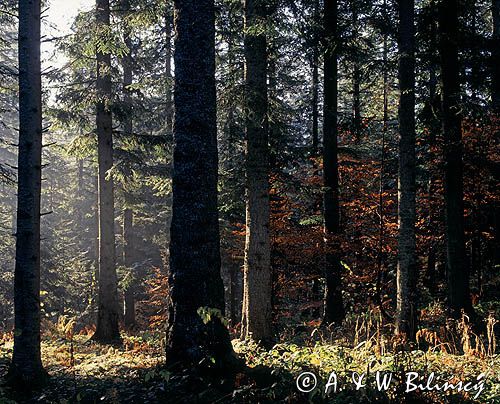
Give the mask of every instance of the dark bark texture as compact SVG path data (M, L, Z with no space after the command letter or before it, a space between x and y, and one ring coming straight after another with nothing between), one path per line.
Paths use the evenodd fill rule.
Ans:
M97 92L96 121L98 144L98 199L99 221L99 252L98 311L96 331L92 338L96 341L102 343L115 343L120 341L119 324L120 313L118 300L117 283L117 276L115 262L114 205L114 188L112 178L108 178L108 173L113 164L112 114L110 109L111 95L111 57L109 53L97 52ZM96 17L99 30L106 30L110 23L110 11L109 0L97 0L96 7Z
M175 46L174 127L173 198L170 248L170 268L169 283L171 288L168 315L166 356L168 364L197 365L201 362L211 364L211 357L215 362L214 366L220 366L233 355L229 334L217 315L210 316L210 320L205 324L202 318L209 319L200 312L208 310L224 314L224 291L220 271L221 266L217 203L217 171L218 167L216 125L215 48L215 12L213 0L176 0L174 4Z
M326 281L323 324L339 323L345 318L345 312L342 295L341 275L342 267L338 253L338 245L337 238L340 232L340 222L338 144L337 112L338 92L337 83L338 73L337 48L338 44L337 37L337 0L325 0L324 7L324 27L326 42L326 50L324 58L324 104L323 147L324 201L324 231L326 252L325 263L325 275Z
M439 6L439 22L442 93L442 119L444 139L445 179L445 206L447 269L449 300L449 305L453 315L458 318L462 309L471 315L472 307L469 290L469 272L465 249L463 187L463 168L462 155L463 151L461 127L460 84L459 78L458 47L458 0L442 0Z
M500 114L500 0L492 0L492 17L493 25L492 48L492 88L491 93L493 109L496 114Z
M40 56L40 0L19 0L19 143L18 166L18 193L14 295L15 317L14 348L12 360L7 378L16 388L29 389L45 384L46 374L42 366L40 344L40 218L42 127L41 73Z
M269 223L270 219L269 184L270 150L269 151L267 80L267 50L265 29L266 15L266 2L262 0L245 0L245 79L246 125L246 190L247 194L245 259L244 270L244 287L241 338L249 338L265 343L272 339L272 289L271 280Z
M417 308L417 283L416 246L415 228L416 216L416 165L415 142L415 40L414 17L414 0L399 0L399 7L399 138L399 173L398 196L398 222L399 226L398 243L397 292L396 333L405 334L407 338L413 340L416 334Z
M312 77L312 154L311 152L312 157L317 157L318 153L319 139L319 58L320 54L318 28L314 27L312 43L312 57L311 61ZM319 20L320 8L319 0L314 0L314 16L315 20Z

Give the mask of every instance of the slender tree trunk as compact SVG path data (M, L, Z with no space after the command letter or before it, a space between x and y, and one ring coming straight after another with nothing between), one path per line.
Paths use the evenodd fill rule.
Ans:
M111 100L111 54L100 51L97 54L97 95L98 95L96 120L98 144L98 175L99 197L99 273L98 312L96 332L93 336L94 340L101 343L115 343L120 341L119 324L119 311L115 257L114 210L114 193L113 180L107 176L113 164L112 116L109 104ZM109 0L97 0L96 7L96 19L100 30L106 30L110 23L110 15Z
M124 266L131 270L134 262L135 256L134 254L135 248L133 241L133 211L127 207L123 213L123 258ZM135 287L134 280L132 280L124 292L124 324L126 328L130 329L134 327L136 323L135 310Z
M233 326L238 323L241 318L241 296L242 292L241 288L240 267L238 264L233 263L230 269L230 285L231 293L230 308L231 312L230 314L231 322Z
M268 112L269 122L268 126L269 136L268 134L269 142L269 172L276 170L278 164L277 159L280 147L280 136L279 117L279 113L276 107L278 103L277 90L277 66L278 50L272 46L267 47L268 60L267 79L268 84L267 88L268 104Z
M129 52L122 58L124 103L126 114L123 124L123 133L126 138L130 138L133 134L133 109L131 92L129 87L133 82L133 44L130 35L130 28L126 25L124 29L124 42ZM123 265L131 271L134 261L133 224L133 211L130 207L126 206L123 212ZM135 289L134 278L132 274L132 279L129 283L124 292L124 324L126 328L131 329L135 326ZM128 0L123 0L122 4L125 18L130 12L130 5ZM125 203L127 203L127 198L125 195Z
M13 357L9 369L8 379L17 389L30 389L44 384L47 376L41 363L40 334L40 208L41 182L42 122L41 72L40 55L40 0L19 0L19 55L19 135L17 213L16 252L14 287L15 324Z
M355 142L358 143L361 141L361 97L360 92L361 70L358 44L356 44L354 49L353 72L353 131ZM352 29L354 40L355 42L359 34L358 17L357 3L353 0L352 5L352 22L353 26Z
M172 170L172 163L169 158L168 150L171 143L171 136L173 132L173 124L174 114L173 95L174 79L172 73L172 44L173 22L173 1L170 0L166 2L165 21L165 73L166 87L165 91L166 103L166 124L167 128L165 148L166 161L165 161L167 170ZM172 207L172 200L170 195L166 199L166 206L171 209ZM172 215L169 215L167 219L167 228L170 228Z
M91 301L92 319L93 321L97 322L98 310L98 306L96 296L98 296L99 263L99 203L98 166L95 173L93 184L95 198L94 205L94 215L93 228L92 228L94 236L93 250L93 254L94 272L90 274L91 278L92 292L92 303Z
M500 114L500 41L500 0L492 0L492 15L493 25L492 48L492 53L491 57L492 63L492 82L491 89L492 105L496 113Z
M84 228L84 202L85 198L84 191L84 159L77 159L78 169L78 178L77 199L78 203L77 208L77 222L78 228L82 231Z
M316 48L313 52L312 81L312 153L311 153L314 158L318 152L319 140L319 119L318 96L319 78L318 67L319 61L318 52Z
M386 149L386 144L388 125L388 37L387 32L384 32L383 39L383 111L382 134L381 155L379 181L379 199L378 203L379 213L379 232L377 262L377 269L376 292L377 301L382 309L382 289L384 264L384 243L385 233L384 228L385 224L384 205L384 187L385 171ZM383 11L384 21L387 22L387 2L384 0L383 7Z
M173 109L172 92L173 82L171 61L172 57L172 26L173 18L171 5L171 1L168 1L166 5L165 22L165 67L166 89L166 104L167 106L166 111L167 127L170 132L172 130L173 120Z
M228 331L220 320L224 312L224 290L220 272L221 265L217 199L218 164L217 147L215 65L215 9L213 0L175 0L175 48L174 127L173 199L170 248L170 267L169 284L171 289L168 308L167 343L166 352L168 363L186 366L203 364L216 367L223 366L233 355Z
M414 20L414 0L399 0L399 89L400 93L399 104L399 129L400 133L399 148L398 220L399 225L398 246L396 333L405 334L408 339L413 340L416 334L417 310L417 274L415 229L416 215L416 165L415 142L415 43Z
M317 28L315 25L314 27L312 57L312 127L312 157L317 157L319 144L319 93L319 37L317 33ZM320 10L319 0L315 0L314 7L314 20L315 24L319 20Z
M500 61L500 0L492 0L492 12L493 30L492 35L491 68L492 73L491 88L492 125L496 133L495 133L497 140L500 135ZM500 240L500 232L498 224L500 221L498 220L500 208L498 203L494 208L495 238L497 247ZM496 247L494 251L493 265L500 265L500 248Z
M361 112L360 89L360 83L361 77L359 61L357 55L354 63L353 84L353 116L354 138L357 144L361 141Z
M465 250L463 190L462 136L461 132L460 91L458 53L458 0L441 0L439 8L440 49L441 63L442 97L442 109L445 158L445 203L447 266L449 305L453 315L457 318L463 308L469 315L473 313L469 290L469 272Z
M265 0L245 0L245 61L246 115L246 185L247 191L245 261L244 268L244 289L241 339L251 338L265 344L273 339L272 330L272 288L270 260L270 228L269 174L270 154L268 139L267 59L266 36L261 28L267 17Z
M340 233L339 175L338 154L337 104L338 98L337 80L338 76L337 47L337 0L325 0L324 7L324 26L326 41L326 50L324 58L324 109L323 142L324 202L324 217L325 259L325 273L326 283L323 322L324 324L339 323L345 318L345 312L342 295L341 275L342 267L340 259L338 255L339 247L337 239Z
M425 125L427 126L429 134L428 139L428 160L432 163L429 163L427 168L428 174L428 228L433 233L430 240L427 255L427 267L424 282L434 297L439 290L438 286L441 281L441 277L437 270L437 240L440 234L435 234L435 230L440 228L438 218L440 214L436 209L437 181L436 168L434 162L436 157L437 135L441 133L440 123L436 116L439 112L440 108L440 103L439 96L437 92L438 79L437 75L438 63L436 56L436 50L438 46L437 29L437 11L433 0L430 5L433 14L431 22L429 47L427 51L431 60L429 64L429 81L428 83L429 95L427 102L427 111Z

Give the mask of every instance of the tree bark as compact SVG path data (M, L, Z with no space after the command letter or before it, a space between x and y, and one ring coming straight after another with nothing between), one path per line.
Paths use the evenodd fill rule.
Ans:
M342 295L341 275L342 267L338 253L339 247L337 239L340 233L340 222L338 144L337 112L338 92L337 83L338 73L337 48L338 44L337 31L337 0L325 0L324 7L324 28L326 40L326 50L324 58L324 112L323 135L323 164L324 186L324 222L325 258L325 271L326 285L325 289L323 323L327 325L331 323L339 323L345 318L345 312Z
M80 229L84 229L85 224L84 223L84 202L85 198L84 191L84 159L77 159L78 168L78 172L77 201L77 205L76 207L78 211L76 212L77 216L77 225Z
M132 278L124 291L124 324L127 329L132 329L135 325L135 290L134 277L132 273L134 260L133 225L133 210L126 206L123 212L123 264L130 272ZM125 116L123 124L123 133L126 138L133 136L133 109L131 92L129 87L133 82L133 44L130 35L130 28L125 24L124 33L124 42L128 50L127 54L122 58L123 78L123 98L125 109ZM123 0L122 4L125 18L130 12L130 5L128 0ZM127 198L125 194L125 203L127 203Z
M384 267L385 263L384 256L384 247L385 231L384 227L385 223L384 206L384 184L385 176L386 154L386 143L388 127L388 35L386 26L383 36L383 109L382 128L381 151L381 156L379 178L378 202L379 218L378 250L377 255L377 268L376 295L377 301L384 314L382 298L382 286L384 279ZM387 24L387 0L383 1L383 11L384 25Z
M133 211L127 207L123 213L123 262L125 267L132 271L132 267L134 262L134 251L135 247L133 241ZM135 286L133 278L124 292L124 324L127 329L131 329L136 325L135 306Z
M397 288L396 333L405 335L409 340L414 340L416 334L417 310L417 274L415 229L416 215L416 165L415 142L415 43L414 20L414 0L399 0L399 7L399 130L400 134L399 145L399 173L398 196L398 222L399 226L398 243Z
M463 308L468 315L473 313L469 290L469 272L465 250L463 187L463 176L462 147L460 92L458 53L458 0L441 0L439 7L440 52L441 64L442 96L442 107L445 159L445 202L447 269L449 300L449 306L453 315L458 318Z
M265 344L273 339L272 330L272 294L270 258L270 238L269 229L270 221L269 176L270 154L268 139L268 122L267 115L268 109L267 86L267 56L265 26L267 14L265 0L245 0L245 38L244 43L245 55L246 127L246 190L247 194L246 215L246 233L244 275L244 289L241 339L250 338Z
M437 24L438 15L437 8L433 0L430 4L431 15L430 38L427 51L429 55L429 77L428 86L429 96L424 107L427 111L424 118L424 123L428 129L428 161L435 161L438 135L441 133L441 124L437 116L441 108L439 95L437 91L438 81L437 71L439 67L439 62L437 56L438 41ZM438 176L436 173L436 168L434 164L428 164L427 168L428 178L428 230L434 233L430 239L427 255L426 273L424 279L424 285L427 286L432 296L436 296L439 290L439 285L442 279L437 269L438 263L437 241L440 236L434 232L439 230L439 222L438 218L442 215L436 207L437 185Z
M228 333L220 318L224 313L224 290L220 272L221 265L217 202L218 160L217 149L215 65L215 10L213 0L174 0L175 46L174 127L173 199L170 248L170 265L169 284L171 289L168 307L167 341L166 352L168 363L184 366L197 366L202 362L207 366L221 366L234 356Z
M97 54L97 94L96 119L98 146L98 155L99 241L99 250L98 313L96 330L92 338L96 341L102 343L116 343L120 341L119 324L119 310L117 286L117 276L115 262L114 206L114 191L113 180L107 176L113 164L112 116L109 103L111 102L111 54L100 51ZM99 30L106 30L110 24L110 13L109 0L97 0L96 7L96 17Z
M241 318L241 301L242 289L240 273L240 267L238 264L232 263L230 269L230 304L229 302L230 310L230 317L232 325L236 325Z
M312 49L312 62L311 60L312 68L312 151L311 155L315 158L318 154L319 140L319 107L318 103L319 99L319 37L317 32L318 28L314 26ZM316 23L319 18L320 12L319 0L315 0L314 5L314 22Z
M40 212L41 186L42 122L41 68L40 55L40 0L19 0L19 9L18 55L19 61L19 138L16 249L14 289L15 323L13 355L7 378L17 389L30 389L43 385L47 377L41 361L40 334Z
M358 143L361 141L361 96L360 92L361 80L361 64L358 45L356 44L354 49L353 72L353 133L355 142ZM359 35L358 14L357 4L354 0L352 3L352 24L353 40L356 41Z
M491 93L493 109L495 113L500 114L500 40L500 0L492 0L492 18L493 24L492 47L492 52L491 56L492 64L492 76Z
M172 55L172 49L171 45L172 37L172 22L173 18L172 13L171 3L169 0L166 5L165 20L165 61L166 95L166 116L167 128L170 132L172 130L173 120L173 113L172 90L173 82L171 61Z

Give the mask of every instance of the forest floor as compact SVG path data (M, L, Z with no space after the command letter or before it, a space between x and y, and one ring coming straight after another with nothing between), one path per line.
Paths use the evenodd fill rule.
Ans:
M277 344L270 350L265 350L253 344L234 340L234 348L252 369L268 369L273 372L262 373L264 379L243 373L238 375L227 385L219 385L202 377L189 374L172 374L163 367L162 334L148 333L132 336L124 335L124 345L118 348L98 345L89 341L89 334L84 332L76 336L63 328L61 333L51 332L43 338L42 349L44 366L51 376L47 388L29 397L13 396L8 389L0 384L0 404L15 403L267 403L279 402L286 403L324 402L339 403L404 403L457 403L461 402L488 403L500 402L500 355L488 351L476 339L462 339L462 352L451 352L449 344L440 342L436 334L429 331L420 334L421 345L410 351L396 352L381 335L364 336L357 335L356 345L344 346L336 340L325 340L319 331L294 337L293 342ZM12 334L0 335L0 381L5 374L12 352ZM436 376L429 386L442 385L445 380L451 380L454 384L470 382L468 393L456 387L447 391L425 391L428 378L433 371ZM409 371L416 372L424 385L410 393L405 393L405 379ZM393 378L388 389L377 387L377 370L381 379L391 373ZM309 393L299 392L297 385L303 390L311 390L313 375L303 375L297 382L297 377L305 371L313 373L318 383ZM331 385L327 395L325 389L328 381ZM355 381L365 386L357 389Z

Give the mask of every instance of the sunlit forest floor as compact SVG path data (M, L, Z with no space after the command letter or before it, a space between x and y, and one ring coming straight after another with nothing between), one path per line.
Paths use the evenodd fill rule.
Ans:
M217 403L273 402L294 403L314 402L353 403L391 402L438 403L455 403L464 402L491 403L500 402L500 355L494 353L494 334L488 342L476 337L471 330L458 324L455 344L447 341L429 329L423 329L418 336L419 344L412 350L399 350L398 341L385 336L376 321L359 320L353 329L332 331L311 327L303 329L287 342L278 344L268 351L249 342L233 341L235 351L246 360L248 367L261 372L236 374L231 380L221 382L191 373L173 374L165 369L162 355L164 335L158 332L143 332L132 335L123 334L123 345L119 347L100 346L90 341L91 329L74 332L72 322L64 318L45 331L42 345L43 363L51 376L48 387L29 397L14 396L5 386L0 385L0 403L38 402L43 403ZM417 372L425 384L427 376L434 372L441 382L448 380L454 383L470 381L476 383L479 375L484 374L484 391L474 400L476 390L466 393L456 390L445 393L436 391L404 394L406 372ZM0 379L5 375L12 352L12 334L2 334L0 338ZM296 379L305 370L317 375L318 386L309 393L298 392ZM376 385L376 371L394 374L390 389L379 391ZM328 394L323 393L332 371L337 377L337 389L330 388ZM357 392L352 377L353 371L355 376L365 374L362 387Z

